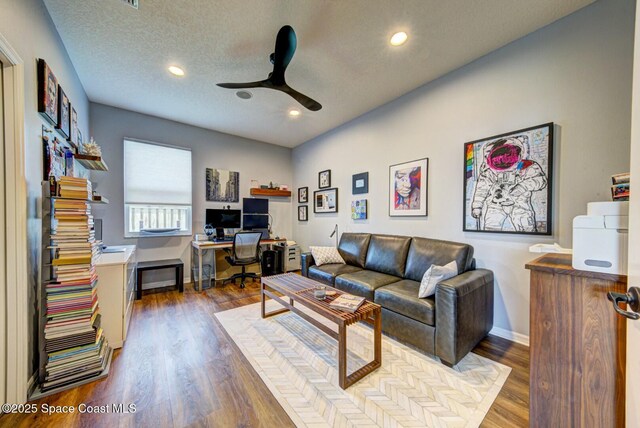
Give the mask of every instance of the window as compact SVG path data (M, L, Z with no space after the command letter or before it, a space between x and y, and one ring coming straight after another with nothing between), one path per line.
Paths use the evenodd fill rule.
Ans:
M124 144L124 188L125 216L125 237L136 237L192 235L192 166L191 151L187 149L125 139Z

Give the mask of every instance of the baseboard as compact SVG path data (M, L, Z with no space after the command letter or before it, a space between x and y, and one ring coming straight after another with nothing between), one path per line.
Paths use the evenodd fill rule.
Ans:
M143 283L142 288L144 290L159 288L173 286L177 285L176 284L175 280L171 279L173 280L158 281L154 282ZM187 284L191 282L191 280L188 276L187 278L183 278L183 284Z
M494 326L489 334L509 340L523 345L529 347L529 336Z

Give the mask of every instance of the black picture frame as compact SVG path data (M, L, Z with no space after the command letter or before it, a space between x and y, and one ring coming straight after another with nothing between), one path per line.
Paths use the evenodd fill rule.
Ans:
M298 221L303 222L309 221L308 220L308 206L306 205L300 205L302 206L298 206Z
M368 172L365 172L352 175L352 195L361 194L365 194L369 192L368 184L369 178L368 180L369 174Z
M302 204L303 203L308 203L308 198L309 190L307 186L298 188L298 203Z
M554 123L550 122L464 143L463 194L463 232L537 235L549 236L553 234L553 209ZM490 169L506 176L500 181L508 184L506 172L518 177L522 169L529 169L527 179L536 179L537 191L528 189L526 193L513 195L504 191L512 192L518 183L507 189L503 183L498 194L490 187L479 209L476 197L477 185L483 168ZM506 210L499 207L515 205L531 206L531 212L519 212L520 218L514 217L512 209ZM482 148L481 164L475 161ZM500 162L497 167L490 166L487 162ZM503 216L500 230L495 226ZM489 157L494 153L497 160L489 161ZM544 220L540 220L540 214L544 214ZM509 161L515 166L507 167ZM486 219L490 211L492 218ZM509 230L504 230L505 226L510 226ZM513 149L507 149L506 146L513 146ZM518 162L514 163L517 155Z
M55 127L65 139L69 137L70 133L71 115L71 110L70 112L71 105L68 97L60 85L58 85L58 104L57 123Z
M338 213L338 188L328 188L314 191L314 199L313 203L314 209L314 213L320 214L325 213ZM331 202L334 202L332 207Z
M58 94L59 86L58 81L53 72L44 59L38 59L37 66L38 94L38 111L42 116L43 118L54 126L58 126Z
M70 132L67 141L76 148L79 146L77 144L78 140L78 120L77 113L73 105L71 105L70 124Z
M331 170L323 170L325 171L320 171L318 174L318 188L321 189L326 189L331 187Z

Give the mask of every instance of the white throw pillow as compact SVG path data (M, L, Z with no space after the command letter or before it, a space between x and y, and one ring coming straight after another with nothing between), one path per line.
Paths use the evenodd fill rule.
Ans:
M316 266L321 266L325 264L332 264L336 263L345 264L345 262L336 247L328 247L312 246L309 247L315 262Z
M458 268L455 260L444 266L433 265L425 272L420 285L419 294L419 298L425 298L435 294L437 284L442 281L458 275Z

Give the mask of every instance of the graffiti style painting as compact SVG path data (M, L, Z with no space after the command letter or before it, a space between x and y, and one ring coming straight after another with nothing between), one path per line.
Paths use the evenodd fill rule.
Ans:
M389 216L427 216L427 188L428 160L427 158L390 166L389 179Z
M468 231L547 235L552 233L552 197L553 123L546 124L471 142L465 144L464 207L463 230Z

